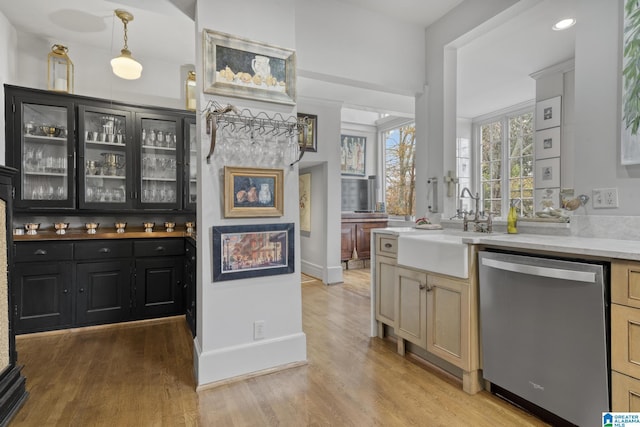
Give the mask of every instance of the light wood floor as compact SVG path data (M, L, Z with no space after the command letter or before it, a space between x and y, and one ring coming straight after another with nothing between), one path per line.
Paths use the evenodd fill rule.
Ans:
M317 426L539 426L543 423L485 392L470 396L463 392L458 382L396 354L394 344L368 337L369 313L368 275L366 270L345 271L345 284L326 286L317 281L302 279L303 327L307 336L309 364L200 392L194 392L195 385L192 373L192 340L182 317L140 324L129 324L90 329L18 337L19 363L23 365L30 397L10 426Z

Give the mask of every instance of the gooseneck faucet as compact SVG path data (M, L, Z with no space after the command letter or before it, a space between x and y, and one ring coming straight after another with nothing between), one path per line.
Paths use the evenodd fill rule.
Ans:
M479 208L480 198L478 193L476 192L475 197L467 187L464 187L461 193L460 197L465 197L465 193L469 197L475 201L474 217L472 221L475 225L475 231L478 231L492 233L492 216L491 212L489 212L486 219L479 219ZM468 226L469 220L466 212L464 212L463 221L463 230L468 232ZM482 227L481 223L486 223L486 229Z

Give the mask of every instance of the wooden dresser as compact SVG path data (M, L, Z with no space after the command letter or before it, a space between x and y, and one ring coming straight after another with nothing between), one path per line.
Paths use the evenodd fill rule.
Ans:
M370 257L370 248L371 230L375 228L383 228L387 226L388 217L386 213L351 213L343 212L341 223L341 261L360 260L368 260Z

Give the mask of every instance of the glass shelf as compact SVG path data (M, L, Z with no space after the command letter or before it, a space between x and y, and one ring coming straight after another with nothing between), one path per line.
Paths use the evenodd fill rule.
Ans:
M66 143L67 141L67 137L57 137L41 135L24 134L24 137L26 141L32 140L41 143L46 141L50 142L61 143Z

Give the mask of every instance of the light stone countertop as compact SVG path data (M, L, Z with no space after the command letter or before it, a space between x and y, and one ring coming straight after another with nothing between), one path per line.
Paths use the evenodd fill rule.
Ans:
M552 252L568 255L579 255L594 257L640 261L640 240L632 240L570 236L560 236L536 234L509 234L502 232L488 233L465 232L458 230L447 229L435 231L418 230L411 227L390 227L382 229L375 229L374 232L394 235L398 236L402 234L443 234L453 234L462 236L462 242L469 244L478 244L507 249Z

